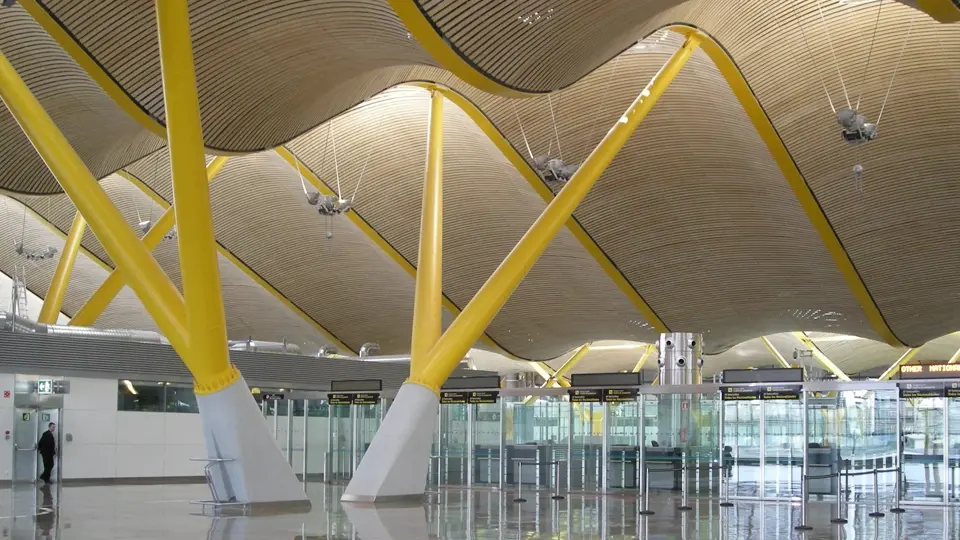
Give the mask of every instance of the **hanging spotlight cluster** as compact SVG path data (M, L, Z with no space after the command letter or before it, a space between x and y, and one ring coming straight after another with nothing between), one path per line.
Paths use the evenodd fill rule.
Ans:
M572 164L566 164L561 158L553 158L549 156L539 156L533 158L533 168L542 179L548 183L553 184L565 184L575 174L580 165Z
M55 258L58 252L58 249L52 246L47 246L44 248L33 250L26 250L24 247L22 242L15 245L15 251L17 255L22 257L31 262L39 262Z
M340 215L342 214L351 208L352 203L350 199L344 199L334 195L325 195L319 197L316 206L318 212L321 216L330 217Z
M142 234L142 235L146 235L153 227L155 225L153 221L148 219L149 220L143 220L138 223L138 226ZM163 241L172 240L177 238L177 231L175 227L168 232L164 235L162 239Z
M858 113L856 110L849 108L842 108L837 111L837 118L840 125L842 138L847 142L853 144L862 144L874 140L877 136L877 124L868 122L866 116Z

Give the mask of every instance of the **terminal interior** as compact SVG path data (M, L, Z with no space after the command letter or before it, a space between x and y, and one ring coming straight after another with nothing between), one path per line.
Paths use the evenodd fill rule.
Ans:
M650 2L575 0L326 0L257 2L252 0L1 0L0 19L0 464L0 538L74 540L124 538L443 540L527 538L960 540L960 148L956 135L960 78L960 0L661 0Z

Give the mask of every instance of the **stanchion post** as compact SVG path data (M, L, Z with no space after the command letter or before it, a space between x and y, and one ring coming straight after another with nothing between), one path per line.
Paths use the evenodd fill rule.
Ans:
M874 468L873 473L873 484L874 488L875 508L874 512L870 513L868 517L876 518L880 518L885 516L884 512L880 512L879 503L878 476L878 470Z
M518 472L517 477L518 492L517 497L512 502L522 503L528 501L522 497L523 471L522 467L524 463L523 461L516 461Z
M799 531L808 531L813 529L813 527L807 524L807 518L808 486L809 479L807 474L802 475L801 490L801 512L800 523L794 527L794 530Z
M681 505L677 507L679 511L689 511L693 509L688 503L688 492L687 494L688 487L687 468L686 464L685 453L682 453L680 466L681 470L680 478L681 484Z
M553 461L554 469L554 473L555 493L551 498L554 500L562 500L566 497L560 493L560 471L559 466L562 461Z
M656 513L649 509L650 493L649 486L650 470L645 462L642 466L644 467L643 484L644 489L643 498L643 507L637 514L644 516L654 515Z
M832 524L844 524L848 523L848 520L844 518L844 509L843 500L844 490L842 489L843 485L843 481L842 472L837 472L837 492L836 496L837 504L837 512L836 517L830 520Z
M730 480L727 475L727 469L726 456L722 454L721 477L722 498L719 506L725 508L733 507L735 505L729 501L729 492ZM732 474L732 463L731 466L730 464Z
M892 513L899 514L905 513L905 509L900 506L901 501L902 487L902 471L900 467L897 467L894 471L896 475L894 506L888 510ZM952 477L952 471L951 473L951 479Z

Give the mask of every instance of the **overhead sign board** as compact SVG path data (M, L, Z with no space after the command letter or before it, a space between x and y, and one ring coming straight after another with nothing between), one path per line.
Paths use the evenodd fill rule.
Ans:
M369 379L367 380L339 380L331 381L330 386L331 392L378 392L382 391L382 380L376 379Z
M376 405L379 401L380 397L380 393L364 392L352 392L348 393L344 392L332 392L327 394L327 401L329 405Z
M603 399L603 390L599 389L571 389L568 391L570 403L601 403Z
M635 401L638 394L638 389L634 388L615 388L593 389L572 389L568 390L570 402L575 403L616 403L631 402Z
M603 401L611 403L632 402L636 400L638 393L638 389L634 388L608 388L603 390Z
M759 400L761 387L757 386L720 386L722 401L740 401Z
M900 383L898 386L900 397L902 399L918 399L944 397L946 393L946 389L944 383Z
M460 391L441 391L441 404L492 404L497 403L499 395L498 391L487 390L471 391L462 390Z
M761 392L760 399L767 401L789 401L800 400L802 391L802 386L788 386L780 385L778 386L761 386Z
M954 364L944 363L940 364L906 365L900 367L900 379L936 379L940 378L953 379L960 379L960 363Z
M571 386L576 387L600 387L639 386L641 383L641 374L638 372L618 373L576 373L571 375L570 380Z
M722 375L722 383L727 384L771 383L803 383L803 370L800 368L758 368L756 369L733 369L723 370Z
M452 377L448 378L441 387L441 390L452 390L496 388L500 388L500 377L496 375L488 376L474 376Z

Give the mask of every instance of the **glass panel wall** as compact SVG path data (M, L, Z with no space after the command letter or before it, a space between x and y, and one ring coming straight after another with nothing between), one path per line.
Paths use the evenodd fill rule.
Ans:
M911 501L943 501L945 473L944 468L944 425L945 398L930 398L900 399L902 460L904 500Z
M803 402L799 400L789 401L761 401L761 408L763 412L764 456L764 493L765 497L784 498L800 497L803 471L803 453L806 446L806 437L803 424Z
M637 489L640 481L640 450L641 440L640 417L640 401L616 403L607 404L606 428L609 447L607 468L608 474L608 489Z
M952 397L946 398L947 404L947 408L949 440L948 442L949 454L948 483L948 496L950 501L954 503L960 502L960 398Z
M502 402L497 403L473 405L473 457L474 461L472 485L498 486L499 481L501 442L501 412Z
M727 468L725 472L727 476L729 496L756 497L761 496L761 469L760 465L761 447L761 401L723 401L723 460Z
M510 485L515 485L521 482L526 485L548 488L554 485L558 476L561 478L565 475L568 457L569 405L564 399L551 396L543 396L530 404L511 398L503 398L503 414L504 444L503 448L504 482Z

